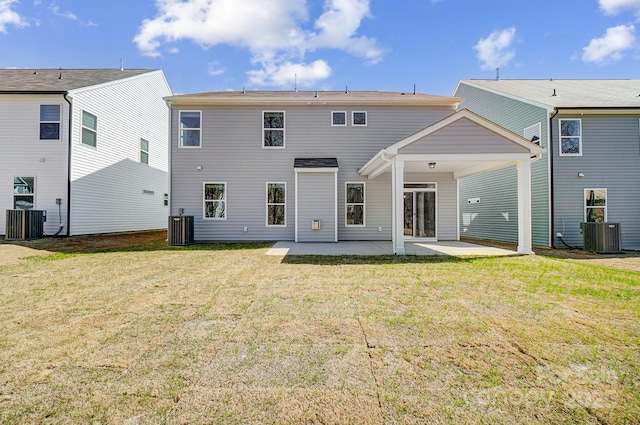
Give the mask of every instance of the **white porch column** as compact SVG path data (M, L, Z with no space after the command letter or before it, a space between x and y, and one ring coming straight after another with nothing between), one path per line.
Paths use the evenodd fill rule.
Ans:
M517 161L518 202L518 247L517 249L519 254L532 254L532 239L531 194L531 168L530 161Z
M393 252L397 255L405 255L404 238L404 200L403 196L404 190L404 161L393 160L392 169L392 209L392 227L393 225L392 238Z

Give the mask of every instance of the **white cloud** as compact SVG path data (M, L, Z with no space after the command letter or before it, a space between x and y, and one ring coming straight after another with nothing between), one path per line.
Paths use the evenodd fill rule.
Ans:
M640 0L599 0L599 4L604 13L610 15L616 15L624 11L629 10L635 13L640 18Z
M474 47L481 62L481 69L494 69L508 64L515 55L515 51L510 48L515 39L516 30L515 26L504 30L492 32L488 37L481 39Z
M68 11L60 12L60 7L56 4L51 4L49 8L54 15L58 16L63 17L70 20L78 20L77 16L73 13Z
M16 0L0 0L0 33L6 33L6 29L7 25L14 25L20 27L24 26L28 26L28 24L18 13L11 9L12 5L18 1Z
M307 0L156 0L158 14L155 18L144 20L134 41L140 51L146 56L160 56L163 47L179 40L190 40L206 48L217 45L229 45L245 49L251 53L252 63L262 68L249 73L250 80L256 84L289 84L285 74L297 66L301 72L298 80L303 84L315 82L322 76L328 76L331 72L329 65L321 59L308 65L304 60L307 52L323 49L337 49L362 58L368 63L376 63L382 59L383 51L378 46L376 40L356 34L363 19L370 17L369 0L325 0L323 13L312 23Z
M620 59L623 51L633 47L635 39L635 26L631 25L619 25L619 26L608 28L605 35L600 38L595 38L591 40L588 46L583 48L582 60L585 62L591 62L599 64Z
M213 61L208 63L208 73L209 75L214 77L222 74L226 71L225 70L221 68L219 68L219 64L217 61Z
M317 60L310 64L285 62L280 64L265 64L262 70L249 71L249 82L259 86L272 85L293 88L295 84L302 87L307 87L312 85L329 77L332 71L329 65L324 60Z

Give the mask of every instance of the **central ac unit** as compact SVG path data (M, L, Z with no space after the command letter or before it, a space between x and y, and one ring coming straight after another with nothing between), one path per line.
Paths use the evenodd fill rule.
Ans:
M184 246L193 244L194 236L194 216L187 216L181 215L179 216L169 216L168 227L168 236L167 241L169 246Z
M44 234L44 223L46 220L46 213L42 210L30 210L14 209L6 211L6 217L5 240L29 240L42 238Z
M599 253L618 253L622 251L621 236L621 228L620 223L594 222L587 222L585 223L581 223L581 230L583 234L583 250Z

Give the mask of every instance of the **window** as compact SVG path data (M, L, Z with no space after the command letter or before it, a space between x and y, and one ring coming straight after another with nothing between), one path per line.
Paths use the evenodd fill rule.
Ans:
M164 193L163 204L164 206L168 206L169 204L169 195L168 193Z
M60 140L60 105L40 105L40 126L39 130L40 134L40 140Z
M149 143L148 141L144 139L140 139L140 163L147 164L148 166L149 160Z
M346 198L346 226L365 226L365 183L346 183L346 190L345 194Z
M204 219L226 219L226 183L204 183Z
M82 143L89 146L96 147L97 145L97 117L83 110L82 115Z
M263 147L272 147L285 148L285 137L284 133L285 123L285 112L273 112L265 111L263 114Z
M525 128L523 134L524 138L535 144L540 145L541 143L541 123L538 123L531 126Z
M286 226L286 183L267 183L267 226Z
M352 125L355 126L366 126L367 124L367 112L365 111L354 111L352 114Z
M581 119L559 119L560 133L560 156L581 156L581 145L582 141L581 136Z
M201 111L179 111L180 145L181 148L197 148L201 147Z
M13 205L13 209L18 209L29 210L34 208L35 196L34 198L35 190L35 177L14 177L13 192L14 196Z
M607 189L585 189L585 205L585 222L607 222L607 207L606 203L607 193Z
M332 111L331 115L332 117L332 121L331 122L332 126L345 126L347 125L346 120L347 113L344 111Z

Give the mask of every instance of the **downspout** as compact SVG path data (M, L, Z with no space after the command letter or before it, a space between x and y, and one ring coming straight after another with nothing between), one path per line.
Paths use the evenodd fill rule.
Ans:
M554 224L555 220L554 195L554 168L553 137L553 120L559 112L559 108L555 107L553 115L550 116L549 121L549 139L548 143L549 147L550 175L550 215L551 221L550 225L551 235L551 248L555 250L555 228Z
M65 100L69 105L68 130L68 155L67 162L68 160L67 173L67 209L66 226L67 230L66 232L66 236L70 236L70 224L71 202L71 170L72 162L71 164L72 156L72 103L67 96L69 92L65 92L63 96Z

